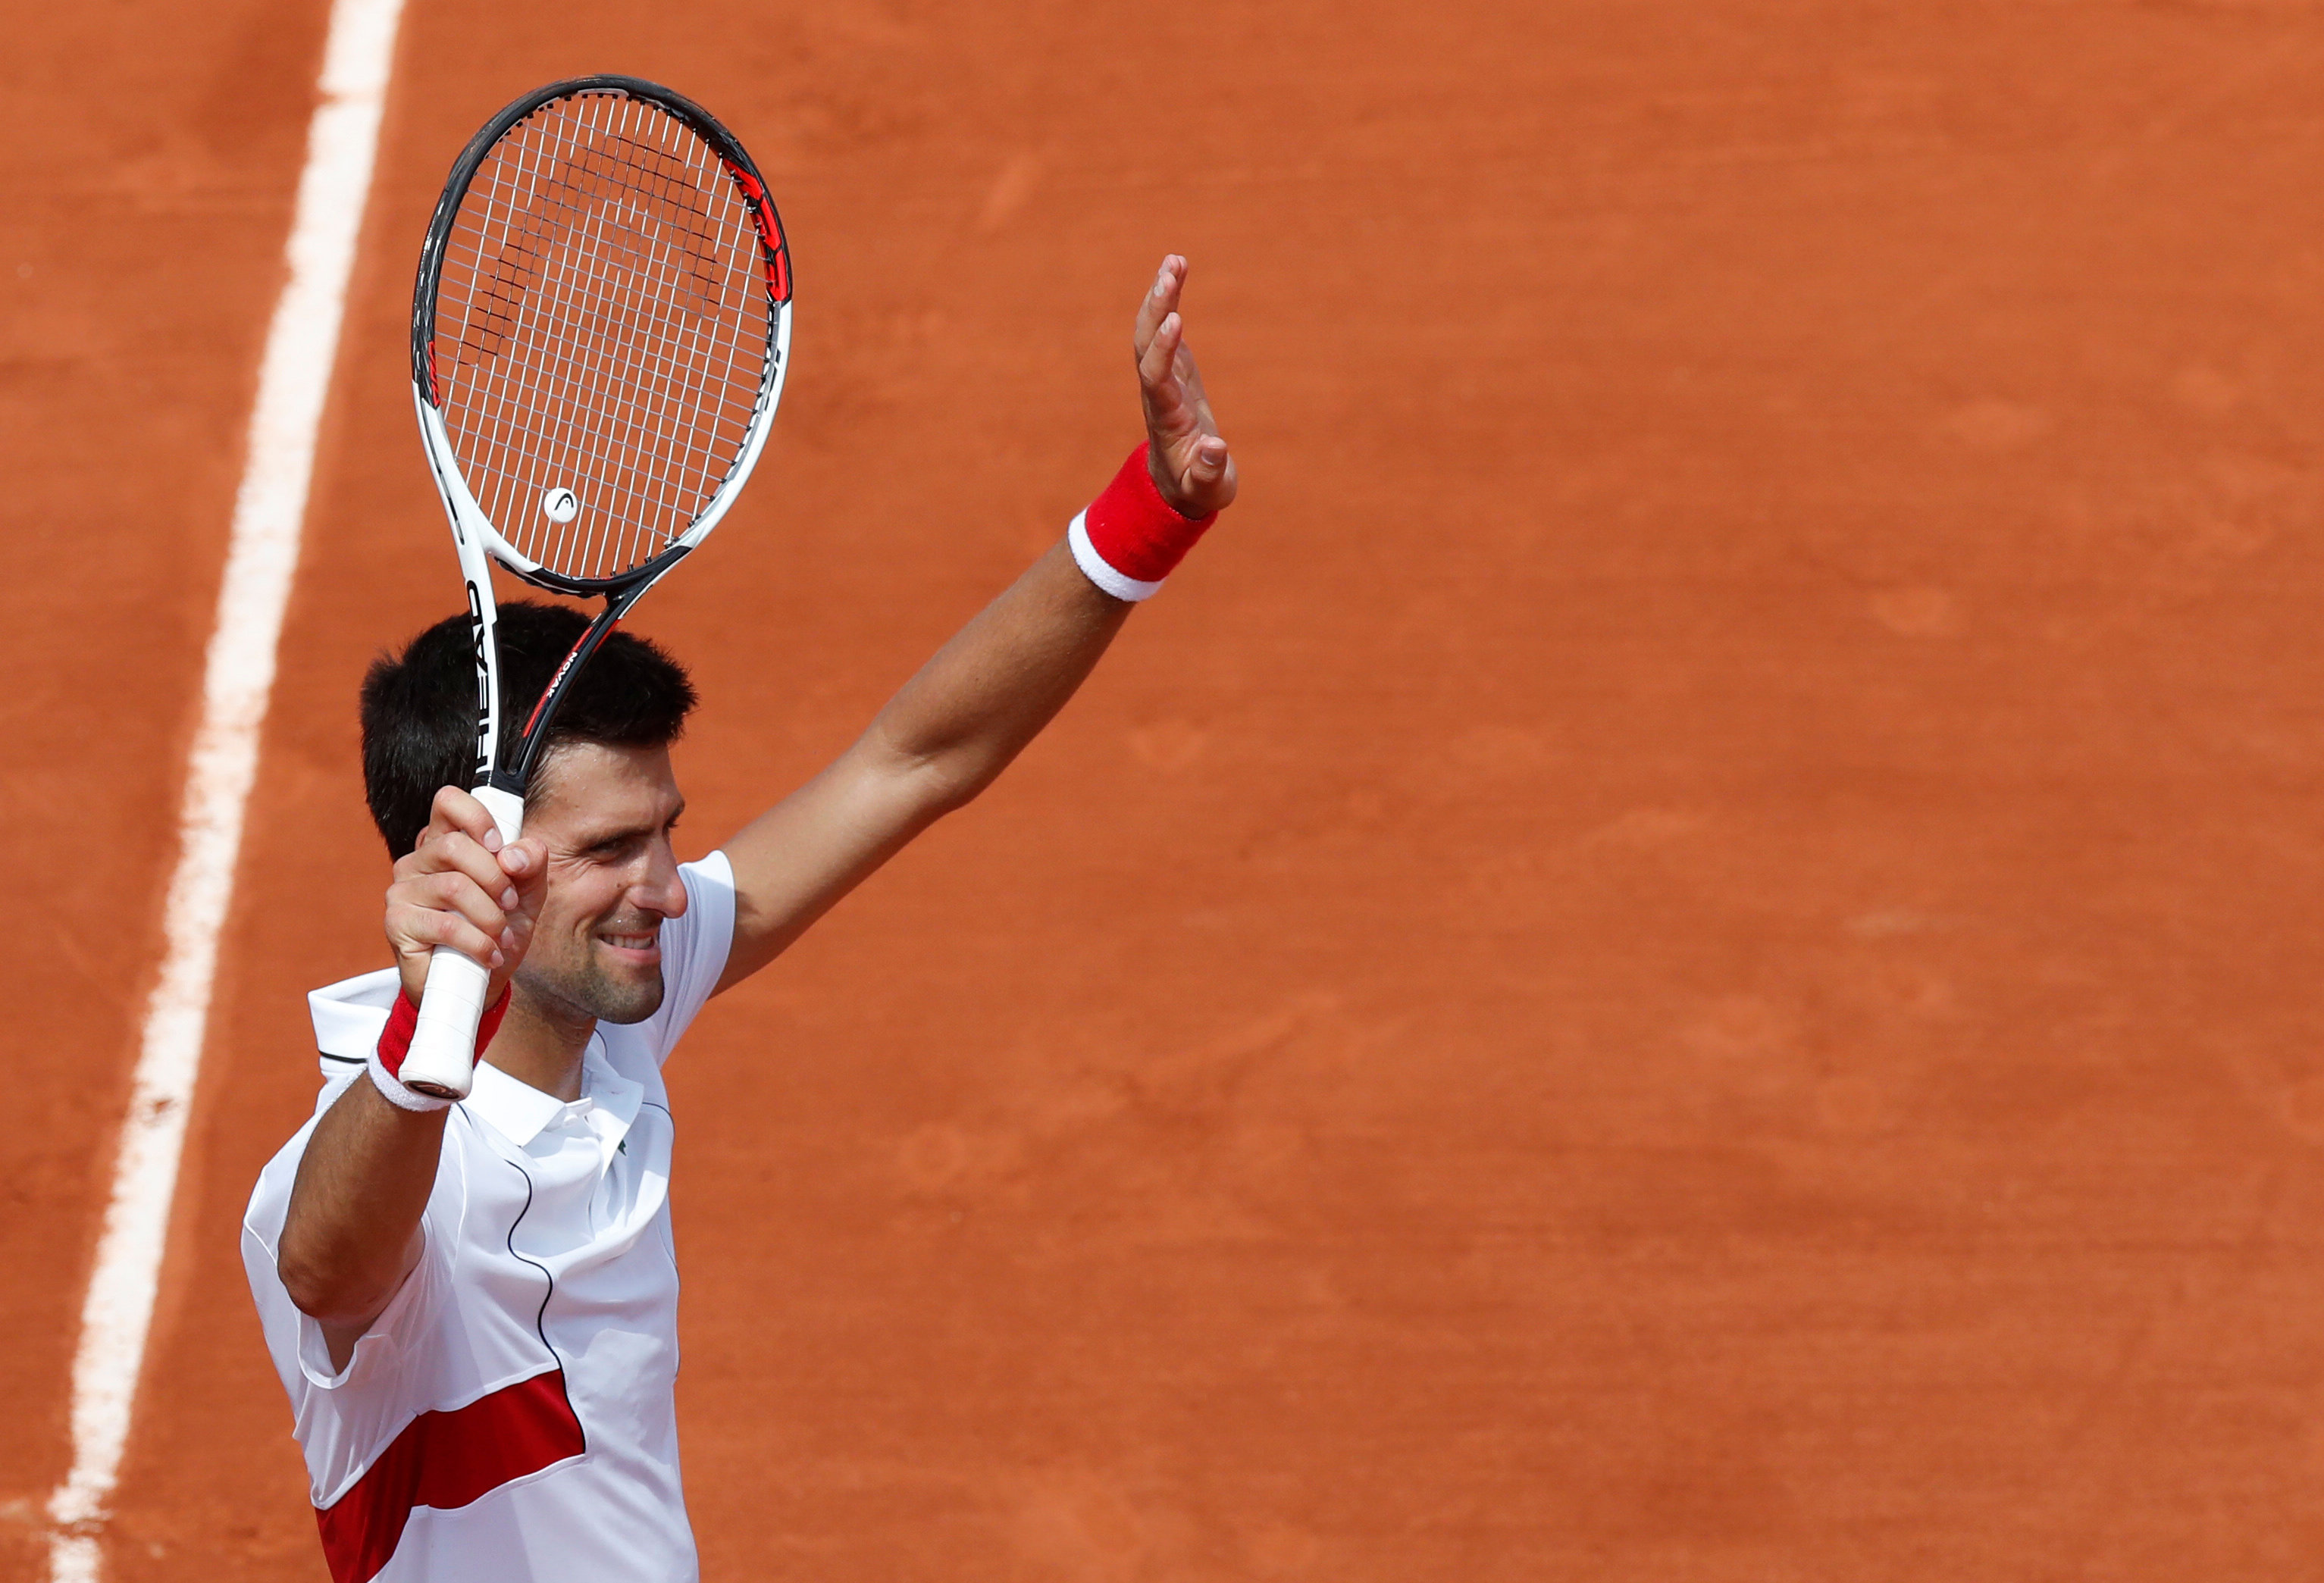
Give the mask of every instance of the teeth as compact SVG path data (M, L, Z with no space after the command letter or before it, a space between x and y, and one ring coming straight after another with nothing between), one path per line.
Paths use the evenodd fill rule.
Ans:
M652 947L656 942L656 936L651 934L640 935L609 935L600 937L607 943L622 949L643 950Z

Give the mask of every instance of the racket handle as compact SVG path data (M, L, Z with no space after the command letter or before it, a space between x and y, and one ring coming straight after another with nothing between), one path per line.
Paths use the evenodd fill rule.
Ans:
M450 946L435 947L409 1050L398 1076L406 1087L440 1099L464 1100L472 1088L476 1031L482 1018L490 969ZM514 841L522 830L522 797L486 786L473 792L493 815L504 843Z

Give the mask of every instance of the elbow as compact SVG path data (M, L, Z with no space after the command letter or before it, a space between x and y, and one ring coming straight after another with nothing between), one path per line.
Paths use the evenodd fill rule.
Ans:
M303 1313L321 1323L336 1323L376 1311L384 1302L373 1289L376 1283L305 1255L287 1242L276 1259L276 1275L293 1304Z
M964 746L918 753L892 752L886 768L886 778L904 825L914 833L970 804L998 778L1009 760Z
M959 762L930 764L923 770L917 800L923 813L923 824L963 809L982 794L998 778L1006 763Z
M287 1245L276 1258L276 1275L294 1306L309 1317L326 1321L337 1318L340 1307L338 1284L308 1261L300 1258Z
M883 717L876 721L848 755L854 773L867 788L875 787L890 816L915 832L973 802L1005 771L1025 744L996 732L969 731L939 735L917 734Z

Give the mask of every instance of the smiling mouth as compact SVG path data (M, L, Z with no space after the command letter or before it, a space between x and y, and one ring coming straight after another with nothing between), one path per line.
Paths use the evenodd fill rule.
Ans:
M596 936L600 941L619 949L641 952L653 949L658 943L658 932L640 934L602 934Z

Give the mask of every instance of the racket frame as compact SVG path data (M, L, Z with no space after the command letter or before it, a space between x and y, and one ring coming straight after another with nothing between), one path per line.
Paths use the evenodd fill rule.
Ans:
M484 125L456 161L433 215L420 259L411 325L413 398L423 446L450 525L466 593L477 691L477 732L470 788L492 813L505 844L521 834L524 794L559 704L590 657L649 588L700 545L732 506L759 460L788 368L792 278L786 235L757 169L738 140L705 109L671 90L639 78L603 74L554 82L518 97ZM742 447L723 482L684 532L646 561L613 577L580 579L561 575L521 552L498 531L463 476L441 408L434 351L436 313L444 254L470 184L502 136L540 108L562 97L602 93L643 99L683 122L715 152L746 202L759 236L768 302L766 366ZM604 597L606 605L563 660L513 739L514 759L504 749L493 564L530 584L567 597ZM474 1042L490 973L484 965L449 946L434 949L417 1026L400 1077L408 1088L447 1100L465 1099L473 1083Z

